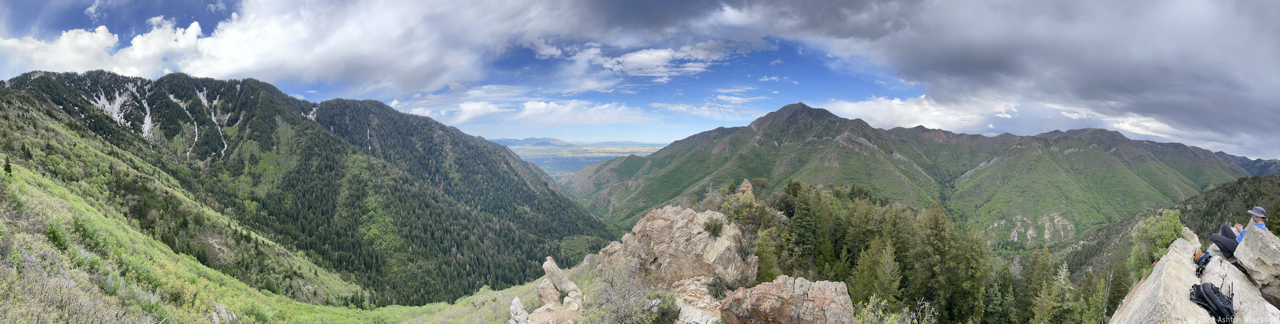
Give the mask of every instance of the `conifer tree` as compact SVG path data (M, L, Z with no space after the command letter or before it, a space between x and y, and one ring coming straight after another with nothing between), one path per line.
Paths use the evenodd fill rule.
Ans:
M758 265L756 281L760 283L773 281L780 273L778 268L777 249L777 241L776 237L779 228L770 228L761 230L758 238L756 255L758 259Z
M896 310L901 307L900 300L900 288L901 276L898 264L895 260L893 243L882 237L877 237L871 244L870 249L862 253L857 263L857 268L850 285L850 296L854 303L862 303L870 300L873 295L886 301L886 308L890 310Z
M10 160L6 155L5 159L4 170L7 175L12 175L12 170L10 162Z
M803 248L806 253L813 253L818 241L818 224L812 208L811 194L805 190L800 190L799 195L796 200L796 205L794 215L790 220L789 231L795 235L795 245Z
M1087 308L1082 317L1081 324L1099 324L1104 323L1105 316L1104 309L1106 306L1107 285L1105 280L1096 280L1095 288L1091 296L1088 297Z
M1058 324L1053 321L1054 310L1057 305L1056 301L1057 297L1055 293L1056 291L1049 282L1044 282L1041 286L1040 292L1034 300L1033 305L1031 309L1033 316L1028 324Z

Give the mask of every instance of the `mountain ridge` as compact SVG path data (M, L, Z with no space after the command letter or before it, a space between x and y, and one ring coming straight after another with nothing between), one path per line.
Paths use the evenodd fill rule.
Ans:
M22 93L34 101L24 109L48 109L46 115L66 114L60 121L85 136L103 138L107 146L137 155L176 180L172 186L194 197L197 203L229 217L353 282L374 292L369 301L379 305L451 300L487 285L502 287L523 282L540 274L539 260L548 255L562 257L560 242L572 236L612 237L606 226L573 202L544 172L521 159L505 147L423 117L408 116L376 101L329 100L318 104L289 97L271 85L251 79L226 81L170 74L155 80L120 76L109 72L59 73L33 71L8 80L5 89ZM205 246L175 244L174 252L194 254ZM175 242L198 241L196 233L176 233ZM159 236L172 229L158 228L154 234ZM170 211L159 208L163 221Z
M721 128L685 138L646 158L626 157L598 164L561 179L562 183L595 214L625 229L639 210L669 204L688 205L719 185L764 177L773 189L762 190L768 194L789 178L804 182L862 186L919 209L936 199L948 201L948 209L958 221L977 221L988 233L989 242L1017 251L1043 245L1066 246L1071 239L1138 210L1170 205L1218 184L1249 174L1245 169L1208 151L1180 144L1131 140L1118 132L1102 129L1085 129L1047 132L1031 136L1004 134L993 136L962 134L922 127L878 129L859 119L843 119L825 110L798 103L782 107L740 128Z

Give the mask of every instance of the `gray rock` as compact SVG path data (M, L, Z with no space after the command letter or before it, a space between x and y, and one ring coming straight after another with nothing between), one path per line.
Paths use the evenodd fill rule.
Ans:
M1263 286L1260 290L1262 297L1272 305L1275 306L1280 307L1280 286Z
M1197 244L1179 237L1169 247L1169 252L1156 263L1151 274L1133 288L1113 315L1110 323L1115 324L1142 323L1213 323L1213 319L1208 312L1191 301L1188 293L1191 286L1201 282L1196 276L1193 257L1199 248Z
M552 304L559 304L559 293L549 279L543 279L536 288L539 301L545 305Z
M614 242L601 251L599 268L620 267L639 277L654 276L659 286L669 286L681 280L700 276L717 277L730 282L755 279L758 259L753 255L743 258L739 253L742 232L737 225L727 221L723 214L712 211L699 213L687 208L669 206L651 211L633 226L632 232L625 235L620 242ZM713 218L726 222L719 237L714 237L704 230L704 225Z
M548 256L542 266L547 277L558 291L570 292L569 291L579 290L576 284L575 284L568 279L552 258Z
M1201 283L1211 283L1218 287L1225 294L1233 297L1233 305L1235 312L1234 323L1280 323L1280 310L1265 300L1262 293L1254 287L1248 277L1235 266L1221 258L1213 258L1206 266L1201 278Z
M528 319L529 315L524 309L520 299L517 297L512 300L510 307L511 318L508 323L511 324L526 324L530 323Z
M852 323L854 319L854 308L844 283L820 281L811 283L803 278L793 278L783 275L771 282L758 285L750 289L740 288L726 296L721 302L720 309L721 319L728 324L753 324L776 323L780 324L801 323Z
M1280 239L1268 231L1261 230L1250 226L1249 230L1244 235L1234 255L1237 259L1239 264L1246 269L1251 277L1261 285L1280 285Z

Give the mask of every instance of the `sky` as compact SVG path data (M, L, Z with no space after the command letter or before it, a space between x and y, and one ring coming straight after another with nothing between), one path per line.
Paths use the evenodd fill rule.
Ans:
M1201 0L892 1L764 0L690 1L520 0L431 1L225 0L9 0L0 2L0 78L8 79L32 70L80 72L99 69L153 79L173 72L220 79L253 78L271 83L295 97L317 102L334 98L377 99L403 112L426 116L486 138L553 137L575 142L626 141L665 143L718 127L742 126L787 104L800 102L881 128L925 126L963 133L1032 135L1050 131L1094 127L1120 131L1130 138L1180 143L1257 158L1280 158L1280 22L1280 2Z

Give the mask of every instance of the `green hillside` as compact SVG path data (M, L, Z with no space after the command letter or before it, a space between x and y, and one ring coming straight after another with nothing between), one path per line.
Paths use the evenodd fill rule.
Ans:
M410 308L396 306L369 311L374 293L315 263L305 255L273 242L194 198L199 196L181 187L179 180L141 157L113 145L49 103L21 91L0 88L0 150L6 163L0 177L0 256L0 300L5 300L0 322L11 323L43 322L205 322L219 306L250 322L386 322L414 317L442 308L441 304Z
M499 289L533 280L542 274L539 261L547 255L562 258L560 241L571 236L611 237L606 227L561 192L548 176L501 146L457 131L425 118L399 113L380 103L334 100L317 104L291 98L270 85L250 79L222 81L171 74L154 81L98 71L80 74L31 72L7 81L5 90L6 142L0 152L49 179L73 189L72 197L104 204L102 214L124 217L131 228L166 245L172 252L192 256L198 263L252 286L308 303L339 305L412 305L453 300L488 285Z
M1001 135L992 137L921 128L874 129L859 119L850 120L800 104L792 104L759 118L746 127L715 129L674 143L647 157L625 157L594 165L561 179L562 184L595 214L626 229L646 210L666 204L687 205L725 184L763 177L771 185L770 194L789 179L808 183L864 186L880 195L917 208L925 208L935 199L944 200L956 221L975 222L984 228L989 244L998 245L1002 250L1027 251L1043 246L1062 247L1104 225L1147 208L1166 207L1216 185L1249 174L1241 167L1208 151L1179 144L1129 140L1118 132L1095 129L1056 131L1034 136Z

